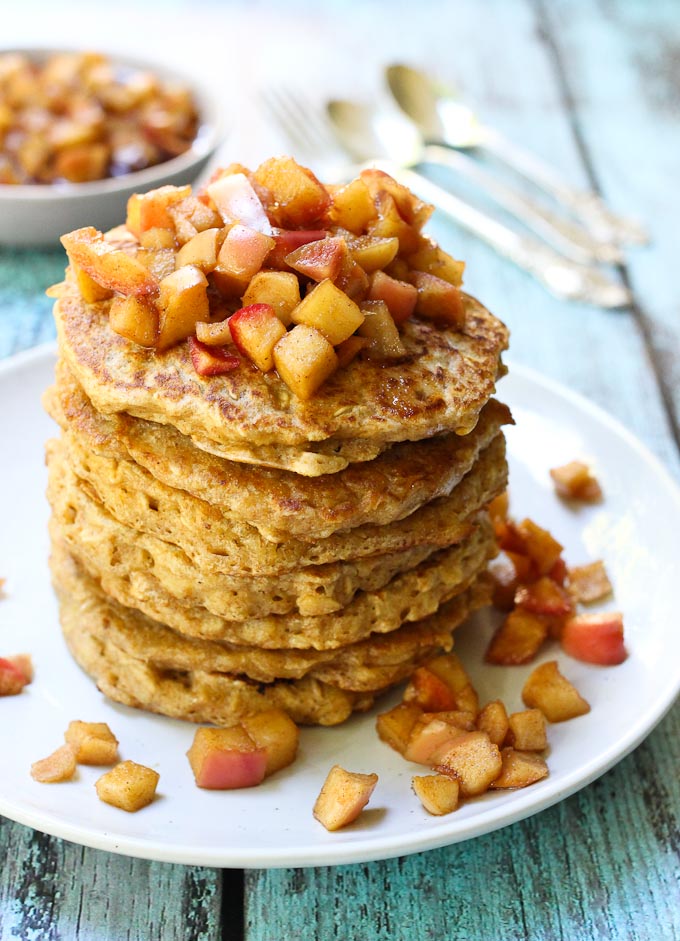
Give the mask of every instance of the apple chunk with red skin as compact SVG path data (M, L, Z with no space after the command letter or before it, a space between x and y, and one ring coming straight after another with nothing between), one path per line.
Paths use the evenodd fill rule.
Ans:
M207 191L225 224L239 223L270 236L272 230L272 226L265 210L255 190L244 173L234 173L221 177L208 185Z
M414 285L394 278L382 271L375 271L371 277L368 300L383 301L387 306L392 317L396 324L400 324L407 320L414 312L418 298L418 290Z
M84 227L61 237L61 241L72 263L82 269L96 282L107 289L126 295L155 295L159 289L158 281L148 268L135 258L105 240L103 234L92 227Z
M568 619L563 626L561 636L562 646L566 653L581 661L602 665L617 665L623 662L628 656L624 643L623 615L619 612L605 612L593 614L581 614Z
M234 344L245 355L263 372L267 372L274 368L274 348L278 342L286 333L286 329L270 304L253 304L236 311L229 319L229 326Z
M331 236L305 244L285 257L285 261L288 266L301 274L318 282L328 279L332 281L336 280L341 270L344 260L348 255L348 248L344 238L336 236Z
M416 313L422 317L439 321L461 329L465 326L465 309L461 294L458 288L441 278L426 272L415 271L411 274L411 279L417 290Z
M294 230L275 228L272 233L275 244L266 260L267 267L279 270L289 270L286 261L287 256L304 245L326 238L328 234L327 230L317 229Z
M30 682L23 670L9 659L5 658L0 658L0 696L4 696L15 695L21 692L24 686Z
M188 341L190 355L197 374L205 377L225 374L234 370L240 365L241 361L239 357L220 347L208 346L194 337L190 337Z
M228 728L218 728L202 727L196 731L193 742L187 754L197 785L202 788L224 790L256 786L264 779L267 763L267 749L257 746L251 737L241 725Z
M216 284L221 293L241 295L254 275L259 272L266 257L274 246L274 240L261 232L247 226L237 223L230 228L219 251L215 273Z

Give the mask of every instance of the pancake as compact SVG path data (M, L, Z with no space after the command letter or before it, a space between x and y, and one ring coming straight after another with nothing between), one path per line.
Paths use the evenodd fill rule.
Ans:
M233 620L294 612L311 616L337 611L349 603L357 592L376 590L384 586L396 575L415 567L435 551L436 547L426 545L377 556L298 569L274 575L255 576L210 571L196 563L176 545L121 524L89 493L87 484L82 486L64 458L60 443L55 441L48 449L50 471L49 475L48 496L56 519L67 543L86 556L100 570L107 570L119 577L130 577L129 573L150 571L165 591L184 605L201 605L216 614Z
M52 563L56 583L76 598L97 598L109 604L110 622L100 630L116 645L135 658L145 660L167 670L198 670L234 675L269 684L280 679L301 679L309 675L329 685L356 692L378 691L407 677L419 663L438 652L452 648L452 632L470 612L489 600L489 586L486 578L474 582L434 615L413 624L408 624L388 635L379 635L335 650L317 651L266 650L255 647L244 647L184 637L162 624L106 598L100 586L75 564L69 566L67 551L58 539L53 540Z
M387 364L359 358L330 377L320 394L308 401L297 399L274 373L262 373L247 362L227 374L205 378L195 373L186 342L159 354L131 343L108 328L107 301L89 305L81 298L71 271L59 289L54 311L60 352L96 409L105 415L120 412L176 428L199 448L234 461L286 469L308 477L336 473L355 461L371 461L385 448L398 441L413 441L444 433L468 434L476 425L480 412L495 388L495 380L502 370L500 357L508 342L507 328L475 299L465 296L466 320L464 330L414 317L401 326L401 338L408 356L402 363Z
M243 465L197 450L188 438L172 428L118 414L113 416L99 415L65 366L60 363L57 368L57 388L48 391L44 403L55 420L77 440L85 454L96 454L136 464L181 496L185 491L221 509L220 517L247 522L266 538L279 542L292 536L315 543L337 532L369 524L384 526L404 518L424 504L451 492L472 467L481 451L495 438L503 425L512 421L508 408L493 400L484 407L475 430L466 436L447 435L420 442L395 445L371 463L354 465L340 473L310 479L285 471ZM119 486L150 493L150 483L143 484L138 474L134 480L121 480ZM111 471L101 468L89 475L109 480ZM153 500L159 499L158 492L152 493Z

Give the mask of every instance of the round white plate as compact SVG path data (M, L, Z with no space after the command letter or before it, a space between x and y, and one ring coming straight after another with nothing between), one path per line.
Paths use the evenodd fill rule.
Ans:
M378 740L375 730L375 711L335 729L303 729L299 761L253 790L208 793L195 787L186 756L195 726L111 704L72 661L62 642L48 575L43 441L56 431L40 407L40 396L51 380L55 351L42 348L0 365L0 576L6 577L6 597L0 601L0 656L28 650L34 657L36 679L21 695L0 699L0 745L4 757L0 786L0 814L40 830L87 846L161 861L222 867L308 866L361 862L421 851L481 835L544 809L592 781L639 744L669 708L679 688L680 633L677 629L677 561L680 556L680 496L677 486L652 456L620 426L584 400L526 370L514 367L500 385L500 396L512 406L517 426L508 430L513 516L531 516L565 544L567 561L573 564L604 557L615 586L614 608L624 611L629 658L621 667L599 668L571 660L555 644L546 648L543 659L554 659L592 705L590 714L549 728L549 778L522 791L490 793L441 818L429 817L410 790L411 775L423 773ZM73 782L44 786L30 779L30 764L57 748L69 720L107 721L121 742L121 755L159 770L159 795L152 805L135 815L100 803L92 786L102 769L80 767ZM312 818L312 806L329 768L336 762L353 771L378 772L380 779L368 808L354 826L331 835ZM507 668L485 666L481 657L493 625L490 614L461 629L456 642L483 700L501 697L511 711L522 708L519 692L532 666ZM592 462L607 494L603 504L574 511L554 497L547 469L578 457Z

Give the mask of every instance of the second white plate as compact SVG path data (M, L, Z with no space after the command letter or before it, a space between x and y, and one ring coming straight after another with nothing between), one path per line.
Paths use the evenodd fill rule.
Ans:
M598 777L639 743L668 709L679 689L680 636L677 630L677 561L680 556L680 497L677 486L653 457L621 427L585 401L523 369L514 367L500 385L500 397L511 405L517 425L508 430L513 516L534 518L566 545L566 559L573 564L603 557L615 584L615 607L624 612L629 659L616 669L579 664L551 645L542 659L556 659L593 707L587 716L549 728L550 778L522 791L489 793L441 819L427 815L410 789L411 775L421 773L376 738L374 712L333 729L303 729L299 761L258 788L231 793L197 790L185 755L196 727L107 702L72 661L61 638L47 567L48 544L43 444L56 431L40 407L40 395L52 379L54 351L42 349L0 365L0 576L7 579L7 597L0 601L0 656L27 650L34 656L36 680L19 696L0 699L0 747L5 757L0 785L0 814L56 836L96 848L163 861L221 867L309 866L361 862L430 849L484 834L548 807ZM69 720L108 721L121 743L122 756L155 767L160 773L159 796L151 806L133 816L99 802L92 786L101 769L80 768L76 780L62 785L39 785L29 777L30 764L58 747ZM381 778L368 809L354 826L330 835L312 817L311 808L330 766L337 762L352 771L376 771ZM532 667L501 668L484 665L482 655L494 624L490 616L477 618L456 635L456 648L467 664L483 700L500 697L512 711L521 708L520 689ZM547 470L579 456L593 462L606 494L603 504L574 511L555 498Z

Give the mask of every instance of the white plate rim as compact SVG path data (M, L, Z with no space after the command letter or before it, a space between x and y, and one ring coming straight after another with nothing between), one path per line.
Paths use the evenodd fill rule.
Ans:
M155 861L223 868L266 868L324 866L367 862L426 851L481 836L524 819L552 806L599 778L638 746L664 717L673 704L680 690L680 673L676 680L661 687L655 699L641 714L638 722L632 724L626 736L562 778L559 788L547 788L540 798L531 788L515 792L512 807L501 812L490 803L489 809L464 824L457 823L431 832L423 830L407 835L381 836L378 846L371 835L348 844L310 846L291 849L255 849L247 852L241 849L233 855L226 847L215 850L181 844L156 844L143 839L106 832L94 832L82 826L71 824L44 811L34 812L0 796L0 813L12 820L57 837L92 848ZM614 417L579 394L525 366L509 363L512 374L518 378L550 392L605 426L633 449L662 483L680 516L680 486L659 459ZM13 355L0 362L0 376L30 368L42 368L56 356L56 343L50 342Z

